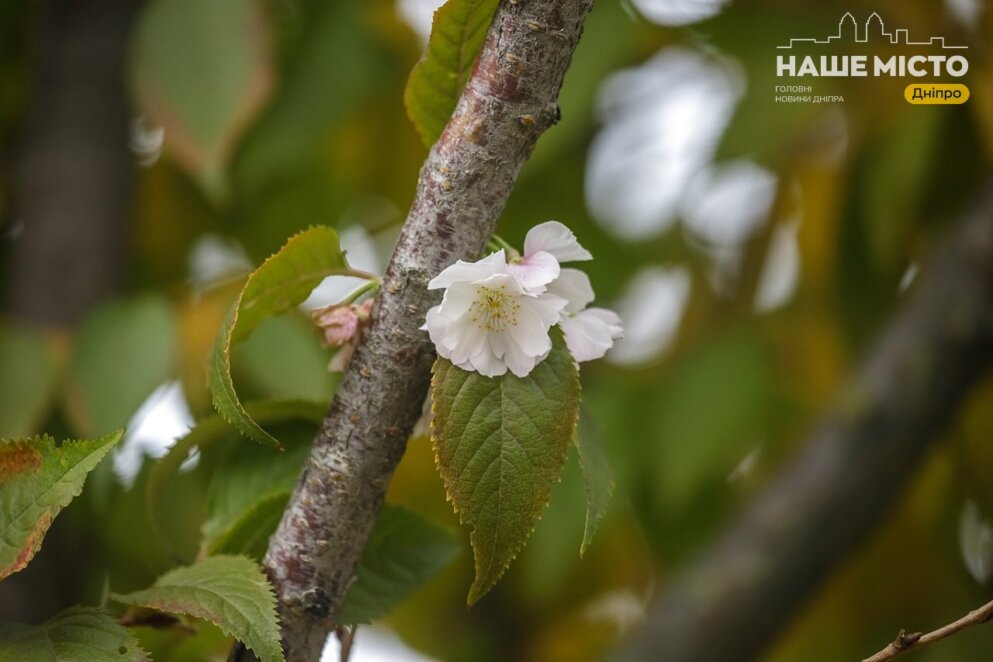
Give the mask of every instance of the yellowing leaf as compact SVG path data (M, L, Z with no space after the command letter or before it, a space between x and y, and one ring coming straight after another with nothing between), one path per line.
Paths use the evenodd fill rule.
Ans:
M435 13L426 53L412 71L405 90L405 104L410 118L426 146L430 147L440 135L450 118L482 45L498 4L498 0L449 0Z
M46 533L55 517L76 496L80 494L87 475L122 437L123 430L91 441L67 441L57 448L51 436L38 437L32 440L0 440L0 542L0 580L24 568L37 552Z
M459 369L440 357L435 364L432 386L433 411L432 432L438 467L455 510L469 527L477 575L467 598L471 605L491 589L524 544L547 503L552 483L560 477L569 443L573 440L578 414L580 391L578 370L559 333L554 332L552 353L523 379L509 373L496 379Z

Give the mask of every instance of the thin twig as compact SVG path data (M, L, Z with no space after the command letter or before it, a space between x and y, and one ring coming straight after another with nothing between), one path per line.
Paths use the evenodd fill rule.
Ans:
M935 642L943 639L963 630L988 623L993 617L993 600L963 617L932 632L925 634L917 632L911 633L901 630L897 638L883 649L872 656L863 660L863 662L880 662L892 659L904 653L921 648Z

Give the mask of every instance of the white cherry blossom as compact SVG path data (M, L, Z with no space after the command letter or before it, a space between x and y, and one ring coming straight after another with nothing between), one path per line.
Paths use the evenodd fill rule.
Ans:
M440 355L462 369L475 371L487 377L501 376L509 370L520 378L526 376L551 350L550 327L556 323L567 303L566 299L550 293L526 290L516 276L509 273L505 253L501 250L475 263L460 261L444 270L428 284L429 289L446 289L442 303L428 310L425 326ZM543 288L552 280L536 276L531 279L534 288Z
M559 222L550 221L532 228L525 238L523 255L518 257L512 249L509 263L505 250L500 250L476 262L459 261L443 271L428 284L429 289L445 289L442 303L428 311L425 326L439 354L460 368L494 378L509 371L523 378L551 351L550 327L557 324L562 330L567 347L575 360L580 362L601 358L624 333L619 315L607 309L588 307L594 301L594 292L587 274L576 269L561 267L559 263L592 259L591 254L580 245L572 231Z
M549 221L536 226L529 231L525 238L523 255L510 261L508 272L515 276L525 289L541 291L549 283L556 279L560 272L560 263L576 261L592 260L592 255L580 245L573 232L561 222Z

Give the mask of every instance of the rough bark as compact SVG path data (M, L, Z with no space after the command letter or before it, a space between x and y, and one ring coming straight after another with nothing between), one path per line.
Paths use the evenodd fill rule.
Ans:
M130 27L141 3L110 0L50 0L44 10L26 132L20 148L13 196L19 235L12 247L9 301L11 313L22 319L56 326L72 325L93 305L121 287L123 283L134 166L128 147L128 108L123 77Z
M657 659L660 654L668 661L746 660L757 657L837 565L873 532L977 378L993 363L993 195L988 195L980 208L953 231L921 276L912 297L887 328L860 371L842 392L838 403L815 430L796 458L745 510L706 553L682 573L667 580L665 589L652 605L647 622L627 643L616 658L627 660Z
M438 294L425 289L429 279L458 259L479 257L511 192L515 180L540 135L558 120L557 95L593 0L504 0L499 6L478 61L450 121L423 165L415 198L390 263L368 328L330 407L294 493L265 557L265 565L277 594L288 661L316 660L350 587L355 566L376 520L388 483L404 451L407 438L420 413L427 392L434 350L421 326L427 309L438 302Z

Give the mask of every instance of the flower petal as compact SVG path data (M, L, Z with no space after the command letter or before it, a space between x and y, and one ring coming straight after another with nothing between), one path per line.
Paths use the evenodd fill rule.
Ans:
M580 270L568 268L562 269L558 278L547 286L547 292L563 298L568 302L564 309L563 313L574 314L583 310L594 300L595 296L588 276Z
M523 351L521 347L512 341L507 344L507 350L503 358L506 365L515 376L523 378L527 376L534 368L538 360L537 356L532 356Z
M562 223L555 221L549 221L533 227L526 235L524 245L524 254L525 258L542 251L549 253L560 262L591 260L593 256L579 244L573 232Z
M546 285L556 280L560 274L560 268L558 260L548 252L540 251L525 257L518 262L508 264L507 271L517 279L525 290L537 292L543 291Z
M450 287L454 282L464 282L469 283L479 281L506 270L506 258L505 253L502 249L476 262L468 262L460 260L445 269L428 283L428 289L441 289Z
M541 356L551 349L551 340L549 336L550 325L543 320L539 313L526 305L523 305L517 312L517 324L508 328L507 332L512 340L509 344L517 347L525 354L531 357Z
M548 326L554 325L558 320L568 301L562 297L547 293L540 294L542 295L521 297L518 301L522 306L526 306L538 314L544 323Z
M435 306L427 311L425 324L421 328L428 331L429 335L439 354L446 358L450 358L451 349L451 345L445 341L452 321L440 312L440 306Z
M469 358L469 362L474 369L485 377L496 377L505 374L507 370L507 364L497 356L492 347L493 334L491 334L487 342L483 345L482 349Z
M492 289L502 289L507 296L518 296L525 293L519 281L513 276L507 273L497 273L475 283L476 286Z
M592 308L583 311L572 317L566 317L561 320L560 325L564 333L566 344L575 360L581 362L601 358L612 345L614 341L623 338L623 331L620 318L612 311L600 308Z
M448 318L453 320L457 319L467 312L473 304L478 290L477 286L468 283L458 282L453 282L446 290L440 308L440 312Z
M487 347L487 333L470 320L463 320L452 324L453 329L457 329L458 336L451 353L451 360L455 363L462 363Z

